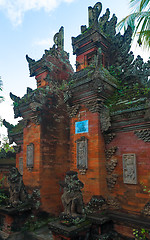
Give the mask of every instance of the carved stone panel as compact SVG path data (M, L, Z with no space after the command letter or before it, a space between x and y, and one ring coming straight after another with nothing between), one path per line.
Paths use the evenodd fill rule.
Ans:
M136 162L136 155L134 154L123 154L123 182L129 184L137 184L137 177Z
M22 176L23 174L23 157L19 157L19 171Z
M88 169L88 143L87 145L88 139L84 137L82 137L76 141L77 145L77 168L80 170L85 170L84 172L82 171L82 174L85 174L86 172L87 167Z
M27 167L32 168L34 165L34 144L32 143L28 145L27 146Z

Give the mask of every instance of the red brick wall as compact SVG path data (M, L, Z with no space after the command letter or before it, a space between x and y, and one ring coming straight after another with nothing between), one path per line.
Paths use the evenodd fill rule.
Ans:
M114 224L114 230L120 234L124 236L128 237L132 239L134 239L133 230L133 228L131 227L126 226L122 224L118 225L119 224Z
M84 184L84 187L82 191L83 192L84 202L88 202L92 196L93 195L106 195L107 191L106 182L106 172L105 163L104 142L103 137L101 133L100 126L100 120L99 113L93 113L82 107L76 116L77 117L73 117L70 121L70 129L71 151L71 170L78 171L77 166L76 168L77 163L76 156L76 145L75 141L81 137L81 136L85 136L88 140L88 169L85 175L81 175L79 172L79 178ZM78 121L82 121L84 120L89 120L89 131L90 132L86 133L75 134L75 122Z
M69 130L68 126L69 124L67 115L66 110L62 104L61 106L56 109L51 109L50 116L47 120L43 121L42 126L41 151L42 157L42 167L40 173L41 188L42 206L43 210L56 214L60 214L63 210L61 202L61 198L62 192L60 189L59 181L64 179L66 172L70 170L69 151Z
M30 122L24 130L23 149L23 161L24 161L23 165L23 169L24 171L23 176L24 184L31 187L31 188L36 187L38 187L40 184L40 176L41 158L40 144L41 138L41 130L40 125L37 125ZM31 169L27 168L27 145L31 144L32 142L34 145L34 165L33 169Z
M149 157L150 155L150 143L146 143L142 140L141 140L134 134L134 130L129 132L120 132L116 133L116 137L112 140L112 142L106 147L109 148L113 146L117 146L118 149L113 157L117 158L118 162L118 163L114 171L115 174L118 174L118 177L117 182L113 190L109 194L116 196L119 200L123 209L134 213L140 213L140 212L148 200L149 199L149 195L148 193L143 191L143 188L141 184L142 181L146 187L147 185L147 189L150 190L150 173L149 175L150 169ZM127 184L123 183L123 170L122 155L129 153L135 153L136 155L137 171L137 179L138 183L136 184Z
M55 214L62 212L62 208L61 199L62 192L60 190L59 181L64 179L66 172L70 169L69 160L69 130L68 126L69 124L66 110L63 104L59 105L60 104L56 105L53 109L52 105L50 111L47 110L45 115L42 120L41 125L36 125L30 122L24 130L24 148L23 146L24 153L23 157L24 161L24 171L23 176L24 184L30 188L36 188L40 189L41 201L41 206L42 210ZM27 145L34 143L34 168L28 168L26 165L26 161Z

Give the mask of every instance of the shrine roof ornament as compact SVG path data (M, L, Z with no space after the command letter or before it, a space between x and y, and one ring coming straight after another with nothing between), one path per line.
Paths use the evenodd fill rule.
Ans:
M94 7L89 6L88 8L89 20L89 26L90 28L93 24L97 24L98 23L98 19L100 14L102 10L102 4L99 2L97 2L94 6Z
M49 70L52 72L53 70L53 62L51 65L50 62L49 57L51 56L53 58L57 58L59 62L69 63L69 55L68 53L64 51L64 28L62 25L58 32L54 35L53 39L54 41L54 45L49 50L45 50L45 52L42 57L42 58L37 61L36 61L27 55L26 54L26 59L29 65L30 77L35 76L39 73L39 70L37 74L37 69L40 69L40 73L44 72L48 67L48 72ZM72 70L70 66L70 70L73 71L73 68ZM51 68L50 70L49 67Z
M64 50L64 28L62 25L61 28L60 27L59 32L56 33L53 38L54 42L56 47L61 49Z

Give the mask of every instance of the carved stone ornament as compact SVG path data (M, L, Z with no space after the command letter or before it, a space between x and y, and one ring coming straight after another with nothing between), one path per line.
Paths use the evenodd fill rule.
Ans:
M14 167L10 169L10 173L8 177L9 191L9 196L10 194L9 201L9 207L16 207L26 202L27 202L28 198L28 194L27 193L23 182L22 177L17 168Z
M137 184L137 177L136 162L136 155L134 154L123 154L123 182L127 184Z
M86 214L91 214L96 212L100 212L106 210L108 207L106 200L101 196L94 195L89 202L85 207L85 210Z
M90 27L95 24L98 23L98 19L100 14L102 10L102 4L99 2L98 2L93 6L95 7L88 7L89 22L89 27Z
M136 136L145 142L150 142L150 129L143 129L141 130L137 130L134 132Z
M81 189L82 189L84 185L78 178L78 173L73 171L70 171L66 173L66 174L65 180L59 184L63 187L64 191L64 192L61 198L63 206L64 206L64 210L63 214L64 216L68 216L75 217L79 215L82 215L83 211L83 199Z
M34 144L32 143L28 145L27 146L27 167L32 168L33 168L34 164Z
M63 51L64 49L64 27L62 26L59 30L59 32L55 34L53 39L55 44L57 47L62 49Z
M106 177L106 178L108 189L111 191L114 187L117 181L118 175L117 174L113 174Z
M67 103L67 108L69 112L69 117L71 118L76 116L78 112L79 108L80 110L80 105L79 104L71 106L71 108Z
M102 77L100 74L102 74L100 72L96 70L92 76L91 75L92 81L88 84L90 85L88 86L96 92L100 93L104 91L104 85ZM96 61L98 61L97 59Z
M110 196L107 198L107 201L109 208L113 210L117 209L121 209L121 205L118 199L114 197Z
M79 173L82 175L85 175L87 170L88 169L79 169Z
M116 135L115 133L110 133L108 134L104 134L104 139L106 144L109 144L113 139Z
M23 157L19 157L19 171L22 176L23 174Z
M81 138L76 141L77 146L76 150L77 156L77 168L78 168L80 173L83 174L85 174L88 167L88 139L83 136Z
M109 160L115 153L117 149L117 146L115 146L110 148L106 150L105 149L106 159L107 160Z
M110 120L110 116L109 109L105 107L103 107L100 112L100 117L101 127L101 131L104 132L108 130L111 125Z
M21 146L19 145L15 145L17 146L13 146L13 147L15 151L15 153L17 153L21 152Z
M114 170L117 165L118 161L116 158L111 159L109 162L106 163L106 169L109 175L110 174L114 171Z
M145 203L147 204L145 205L143 210L140 212L146 216L150 216L150 202L147 202L149 203Z
M98 100L90 100L84 103L85 107L89 109L88 110L92 112L93 113L102 111L101 110L103 105L102 101L97 99Z

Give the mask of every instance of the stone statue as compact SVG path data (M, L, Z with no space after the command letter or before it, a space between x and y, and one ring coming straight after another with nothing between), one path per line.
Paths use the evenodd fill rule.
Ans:
M81 189L82 189L84 185L78 178L78 173L73 171L70 171L66 173L66 176L64 181L59 184L64 188L64 192L61 198L63 206L64 206L64 212L63 214L68 216L75 217L83 214L83 199Z
M97 2L92 9L91 5L89 8L88 6L89 21L89 27L90 27L95 24L98 23L98 19L100 14L102 10L102 4L99 2Z
M16 207L24 203L28 200L28 195L25 188L21 175L16 167L12 167L10 170L10 173L8 177L9 189L10 198L9 199L9 207Z
M57 47L63 50L64 50L64 27L62 26L59 30L59 32L55 34L53 39L56 46Z

